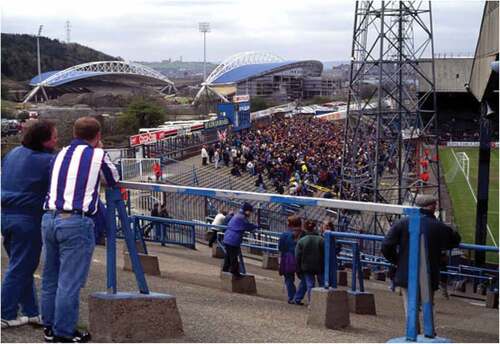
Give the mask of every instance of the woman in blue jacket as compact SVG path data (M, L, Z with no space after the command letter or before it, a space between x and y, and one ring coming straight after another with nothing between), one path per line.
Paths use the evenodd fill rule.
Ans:
M254 210L251 204L245 202L242 206L239 212L232 217L224 234L223 244L226 252L224 259L224 263L222 271L226 272L230 272L237 278L241 277L238 260L240 252L240 247L243 237L245 231L254 231L257 227L257 226L249 222L248 218Z
M288 219L288 231L282 233L279 239L278 246L281 255L280 258L280 263L279 272L284 278L284 282L287 290L288 298L288 303L291 304L303 305L300 295L305 293L306 286L304 280L300 279L299 289L298 293L295 284L295 276L297 269L295 255L295 250L297 242L301 236L302 232L301 225L301 219L296 216L290 216Z
M57 131L54 123L42 120L32 121L25 130L21 146L15 148L6 155L2 164L1 197L1 232L4 239L4 247L9 258L9 264L2 283L1 298L1 327L5 328L22 325L28 323L41 324L33 274L39 263L42 244L41 231L42 206L49 187L50 164L53 157L52 153L57 143ZM20 305L23 316L17 317Z

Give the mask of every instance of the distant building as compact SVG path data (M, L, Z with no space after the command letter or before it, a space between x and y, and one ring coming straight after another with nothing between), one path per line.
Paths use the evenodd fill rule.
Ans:
M280 102L285 102L300 99L305 99L317 96L325 96L329 97L335 94L335 89L341 85L333 76L322 76L323 64L319 61L314 60L294 61L286 61L281 58L270 54L253 52L246 52L234 55L222 62L207 78L206 83L207 87L220 96L226 97L247 94L251 97L260 97Z

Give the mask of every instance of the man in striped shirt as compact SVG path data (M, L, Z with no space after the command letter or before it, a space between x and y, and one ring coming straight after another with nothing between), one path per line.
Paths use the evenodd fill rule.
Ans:
M59 342L86 342L90 340L90 334L76 331L79 312L79 299L80 289L84 286L88 273L95 244L93 215L97 213L99 196L100 176L110 188L115 185L119 178L118 172L108 156L101 147L101 129L98 121L90 117L82 117L75 122L73 130L74 140L60 151L52 162L50 184L44 207L47 211L42 220L42 234L45 253L45 262L42 281L41 309L45 340Z

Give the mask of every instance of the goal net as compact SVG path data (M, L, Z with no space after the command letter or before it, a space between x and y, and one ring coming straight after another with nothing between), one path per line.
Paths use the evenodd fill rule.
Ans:
M468 155L464 152L457 152L456 155L458 163L460 169L463 173L466 179L469 180L470 172L470 161Z

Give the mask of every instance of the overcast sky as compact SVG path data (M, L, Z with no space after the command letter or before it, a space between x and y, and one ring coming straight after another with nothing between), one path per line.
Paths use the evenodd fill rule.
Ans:
M114 56L120 56L127 60L146 61L157 61L170 58L177 59L182 56L184 61L199 61L203 59L203 43L202 34L198 32L198 21L210 21L212 31L207 36L207 60L220 61L232 54L243 51L264 51L273 53L288 59L348 60L350 54L355 3L351 1L309 0L154 0L135 1L113 0L57 1L45 0L9 0L2 3L2 32L35 34L40 23L44 25L43 36L65 40L65 20L71 21L71 41L80 43ZM474 53L484 5L483 1L456 1L433 1L433 10L435 45L435 53Z

